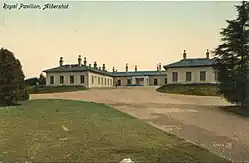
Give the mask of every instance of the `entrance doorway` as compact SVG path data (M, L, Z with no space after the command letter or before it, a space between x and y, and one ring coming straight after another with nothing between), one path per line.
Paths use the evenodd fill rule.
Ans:
M117 80L117 85L120 86L121 86L121 80Z
M154 85L158 85L158 79L154 79Z

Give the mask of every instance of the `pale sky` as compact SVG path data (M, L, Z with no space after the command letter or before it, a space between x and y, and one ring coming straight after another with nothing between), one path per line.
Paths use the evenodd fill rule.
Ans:
M40 10L36 9L8 10L3 9L3 5L4 1L1 0L0 17L0 46L8 49L14 53L17 58L21 61L26 78L27 77L39 76L42 70L58 66L59 64L59 57L63 55L65 64L72 64L77 63L78 54L87 58L88 64L97 61L98 67L105 63L108 70L111 71L113 66L119 71L124 71L126 62L129 64L129 70L134 70L134 66L137 65L139 70L156 70L156 66L160 62L164 65L182 59L183 50L186 49L188 58L205 57L206 48L212 50L220 43L220 37L219 32L221 28L226 27L225 20L235 18L236 12L234 5L240 2L208 1L204 2L200 1L188 1L134 2L128 1L118 2L90 2L76 1L72 2L58 1L53 3L60 3L69 4L68 10ZM44 1L21 1L27 3L44 4ZM5 1L8 4L14 4L17 2Z

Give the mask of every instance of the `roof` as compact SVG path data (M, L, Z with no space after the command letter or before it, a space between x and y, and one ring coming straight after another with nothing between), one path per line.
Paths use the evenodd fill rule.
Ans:
M179 61L163 66L165 69L170 68L174 68L189 67L197 67L212 66L214 65L214 61L212 59L202 58L195 58L191 59L183 59Z
M164 76L166 75L166 71L130 71L128 72L112 72L112 74L116 77L121 77L136 76Z
M79 67L78 64L68 65L69 64L58 67L57 67L45 70L42 72L51 73L69 72L76 72L91 71L97 73L99 73L105 75L117 77L137 76L162 76L166 75L166 71L138 71L120 72L110 72L97 69L93 68L94 67L85 66L83 65Z
M51 73L69 72L76 72L91 71L97 73L99 73L105 75L113 76L117 77L138 76L157 76L166 75L166 72L164 71L142 71L120 72L110 72L97 69L96 69L92 67L87 66L83 66L83 65L79 67L78 64L73 64L75 65L64 65L60 67L57 67L45 70L42 72Z
M78 72L89 71L102 74L104 75L113 76L112 73L111 73L107 71L100 70L92 67L81 65L83 66L78 66L78 64L68 65L69 64L65 65L49 69L42 71L48 73L53 73L68 72Z

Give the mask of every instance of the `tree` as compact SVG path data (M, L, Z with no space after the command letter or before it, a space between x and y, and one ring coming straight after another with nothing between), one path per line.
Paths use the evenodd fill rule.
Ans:
M46 83L46 77L42 74L40 74L39 81L39 85L45 85Z
M222 44L217 47L214 52L214 61L216 65L214 68L218 73L218 80L220 83L220 93L230 102L236 104L241 104L242 109L249 109L246 105L247 100L249 95L247 91L249 70L249 28L248 30L249 24L249 2L242 1L240 5L235 6L237 10L238 14L236 19L232 20L227 20L228 26L222 29L220 33L222 37Z
M31 78L25 79L25 84L29 86L36 86L39 81L40 80L36 77Z
M0 50L0 104L3 105L12 105L16 102L20 100L27 100L29 99L29 95L27 90L25 86L24 77L24 73L23 73L21 64L19 60L15 58L12 52L6 49L2 48Z

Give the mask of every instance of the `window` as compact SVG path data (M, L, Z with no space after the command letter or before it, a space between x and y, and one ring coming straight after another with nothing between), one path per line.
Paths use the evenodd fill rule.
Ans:
M205 71L201 71L200 74L200 81L205 81L206 79L206 72Z
M107 85L107 81L105 77L105 85Z
M218 81L218 72L216 71L214 71L214 80L217 81Z
M165 78L165 84L167 84L167 78Z
M191 81L191 72L186 72L186 80L187 82Z
M92 76L92 84L94 84L94 76L92 74L91 78Z
M109 85L110 81L110 79L107 79L107 85Z
M103 77L101 77L101 85L103 85Z
M178 80L178 72L172 72L172 80L173 82L177 82Z
M60 84L64 84L64 76L60 76Z
M131 79L127 79L127 84L130 85L131 85Z
M50 76L50 84L53 85L54 83L54 76Z
M113 81L114 80L110 79L110 85L113 85Z
M98 77L98 85L100 85L100 77Z
M70 84L74 84L74 76L72 74L70 77Z
M80 78L80 83L83 84L85 79L84 80L84 75L81 75Z

